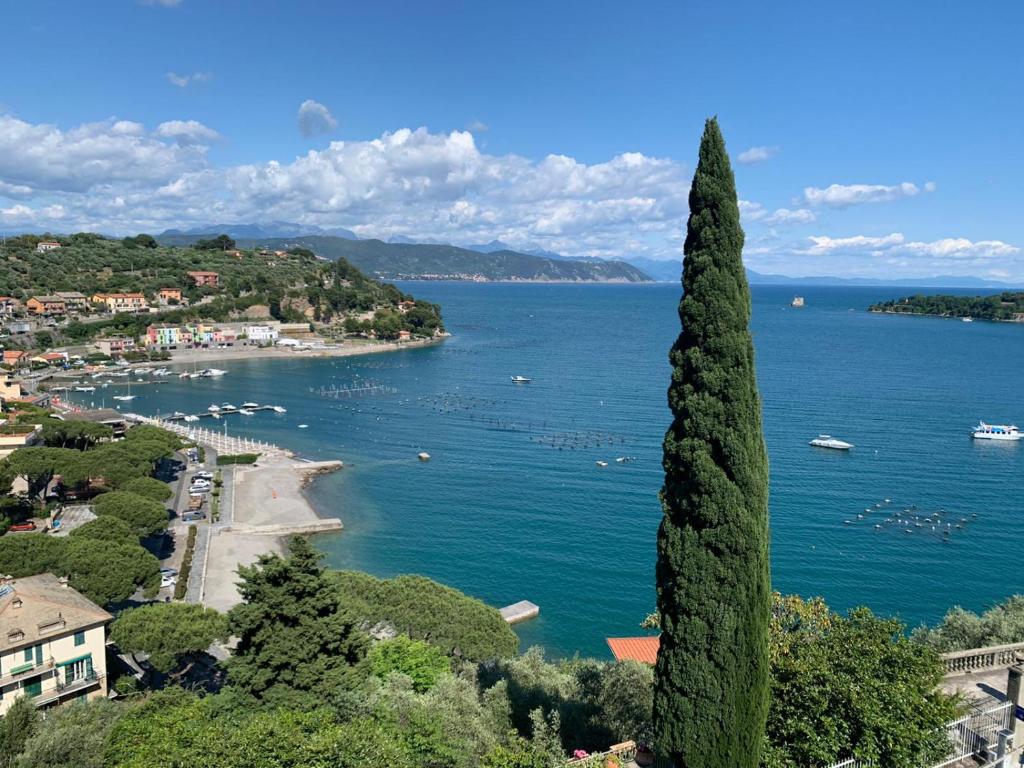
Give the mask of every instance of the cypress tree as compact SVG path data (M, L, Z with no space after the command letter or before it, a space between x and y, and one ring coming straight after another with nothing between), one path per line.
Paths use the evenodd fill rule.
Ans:
M707 120L689 198L690 211L684 248L683 295L678 311L683 328L669 355L673 370L668 399L674 419L664 439L662 504L664 513L658 536L657 589L662 635L656 670L654 719L657 750L679 768L757 768L765 729L769 689L767 648L770 601L767 510L768 472L749 323L752 305L742 261L744 235L741 227L734 178L717 119Z

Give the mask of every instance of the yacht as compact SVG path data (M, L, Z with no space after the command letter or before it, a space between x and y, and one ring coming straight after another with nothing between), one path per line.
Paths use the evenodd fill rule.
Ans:
M853 444L834 438L829 435L822 434L808 443L812 446L837 450L848 450L854 447Z
M532 379L519 375L510 376L513 383L529 383Z
M993 425L980 421L978 425L974 428L972 435L974 439L983 439L1009 441L1019 441L1023 436L1016 425Z
M215 404L211 404L208 408L207 410L212 413L220 412L221 408Z
M232 404L227 402L225 402L221 404L221 409L226 411L231 410L237 410L235 406Z
M258 403L249 401L242 403L241 407L247 409L251 409L259 407Z

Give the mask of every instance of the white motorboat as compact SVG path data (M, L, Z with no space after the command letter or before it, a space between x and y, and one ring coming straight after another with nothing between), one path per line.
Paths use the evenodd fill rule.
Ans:
M973 318L969 316L962 318L962 322L969 323L973 322Z
M80 392L95 392L96 388L93 386L75 386L73 391Z
M128 394L129 395L121 395L113 396L112 399L120 401L130 401L136 399L137 396Z
M252 416L256 413L249 409L245 408L238 409L238 413L244 416Z
M848 450L855 446L850 443L834 438L829 435L822 434L808 443L812 446L836 450Z
M242 408L250 409L259 407L258 403L247 401L242 404Z
M199 421L200 416L192 415L188 415L184 416L184 421L189 422L194 422Z
M1016 425L992 425L981 421L974 429L971 436L976 439L983 439L1005 441L1017 441L1022 438L1022 434Z
M285 408L281 406L273 406L273 410L277 413L287 413L286 408Z
M220 411L221 410L220 406L219 406L215 404L211 404L208 408L207 410L212 413L215 413Z
M608 466L608 462L606 461L600 460L596 460L596 465L603 468Z
M530 378L519 375L510 376L513 383L528 383L532 380Z
M225 411L232 410L237 410L235 406L230 403L226 402L221 404L221 409Z

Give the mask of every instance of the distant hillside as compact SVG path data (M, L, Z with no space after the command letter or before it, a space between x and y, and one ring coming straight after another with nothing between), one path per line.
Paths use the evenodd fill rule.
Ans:
M884 313L925 315L941 317L969 317L990 320L1012 321L1021 322L1018 318L1024 318L1024 293L1016 292L1004 292L997 295L987 296L915 295L870 305L869 311Z
M211 224L181 229L168 229L158 236L159 240L169 245L189 245L197 239L226 234L235 239L262 238L283 238L310 235L327 235L353 239L358 239L357 235L350 230L342 228L324 229L315 225L307 225L291 222L276 221L263 224L254 223L250 224Z
M437 279L495 281L578 282L620 282L629 283L650 282L650 277L639 269L622 261L588 261L558 260L507 250L484 253L448 245L429 244L386 243L379 240L352 240L327 236L304 236L293 238L238 240L241 246L262 246L273 249L303 247L324 258L332 260L344 258L360 269L380 279Z

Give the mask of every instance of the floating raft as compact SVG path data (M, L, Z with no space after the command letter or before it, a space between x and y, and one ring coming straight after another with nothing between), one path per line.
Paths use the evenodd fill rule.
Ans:
M527 600L523 600L500 609L500 614L505 621L510 624L514 624L534 618L539 614L539 606Z

